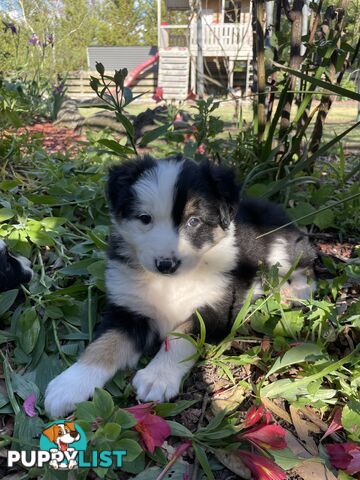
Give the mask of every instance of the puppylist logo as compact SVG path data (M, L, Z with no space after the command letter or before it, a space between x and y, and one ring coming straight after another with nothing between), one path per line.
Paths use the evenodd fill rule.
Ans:
M47 425L40 437L40 450L20 451L10 450L8 453L7 462L8 468L19 462L25 467L42 467L47 464L54 469L59 470L70 470L78 468L100 467L105 468L109 468L115 463L116 467L121 468L123 463L123 457L128 453L124 450L110 451L105 450L100 452L96 451L90 451L90 457L85 458L85 454L87 442L86 434L81 427L74 422L70 422L65 420L58 420Z

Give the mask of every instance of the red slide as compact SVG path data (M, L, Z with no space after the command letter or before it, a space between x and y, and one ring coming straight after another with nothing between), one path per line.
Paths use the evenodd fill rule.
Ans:
M156 53L156 54L150 57L149 59L135 67L127 76L125 80L124 85L126 87L130 87L131 85L142 72L149 66L158 61L159 57L159 53Z

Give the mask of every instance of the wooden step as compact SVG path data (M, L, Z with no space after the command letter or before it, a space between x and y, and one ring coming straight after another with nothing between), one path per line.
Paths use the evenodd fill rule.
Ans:
M189 82L190 60L189 54L186 49L173 48L169 49L160 49L160 55L158 81L158 86L163 88L163 96L165 99L176 100L185 100L188 94Z

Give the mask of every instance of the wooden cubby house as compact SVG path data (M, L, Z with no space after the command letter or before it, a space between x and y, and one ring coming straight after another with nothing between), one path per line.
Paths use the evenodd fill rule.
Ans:
M223 93L234 88L243 92L248 92L252 52L251 7L250 0L195 0L194 4L189 0L165 0L165 12L161 0L158 0L158 37L159 67L158 86L163 89L163 97L167 99L182 100L186 99L190 92L197 93L204 87L207 94ZM180 24L173 24L165 19L176 16L186 20ZM169 15L169 12L183 12L177 15ZM204 74L201 81L201 69Z

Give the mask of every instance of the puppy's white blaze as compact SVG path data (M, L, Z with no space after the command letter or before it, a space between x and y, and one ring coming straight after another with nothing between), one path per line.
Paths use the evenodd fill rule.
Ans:
M138 399L144 401L167 401L178 395L182 379L195 363L194 360L183 360L194 355L196 351L195 347L186 339L174 337L169 337L169 347L168 351L164 350L166 345L162 344L161 348L157 354L149 364L143 369L138 371L133 380L133 385L136 390Z
M284 275L288 272L291 267L291 263L289 259L288 248L288 243L285 238L277 237L271 244L269 253L267 257L267 261L270 266L280 264L279 269L279 274Z
M6 243L2 240L0 238L0 251L3 250L7 249L6 248Z
M172 220L171 216L173 203L175 195L175 186L180 173L183 167L183 161L179 162L173 161L159 161L153 169L145 172L133 186L135 192L137 197L137 204L146 208L159 220L165 220L171 224Z
M112 377L115 372L99 366L89 365L85 365L78 361L50 382L46 390L45 397L45 410L49 413L52 418L61 418L69 412L74 410L77 403L88 400L93 394L96 387L103 387L108 380Z
M155 261L160 257L172 257L177 255L179 238L173 224L172 211L175 195L175 186L184 162L167 161L165 162L159 161L154 168L145 172L133 186L136 198L136 208L139 214L143 213L151 215L153 221L147 225L142 224L138 219L124 219L120 222L113 221L116 230L128 244L132 246L139 263L152 272L157 271Z
M231 281L231 277L222 273L230 270L236 259L237 251L235 244L234 227L233 224L227 234L219 243L210 249L201 257L201 261L193 270L176 273L175 275L163 276L149 272L134 270L119 262L109 261L106 273L106 282L109 299L113 304L127 307L133 311L156 320L160 335L164 337L169 331L174 331L176 327L185 321L200 307L206 305L215 307L222 299Z

